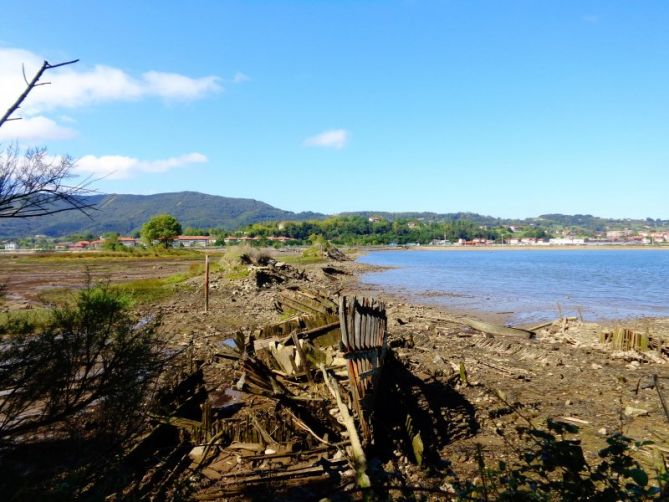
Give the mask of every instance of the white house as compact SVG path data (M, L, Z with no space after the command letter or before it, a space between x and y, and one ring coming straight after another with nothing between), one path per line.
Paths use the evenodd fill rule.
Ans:
M193 247L205 247L209 245L213 245L216 241L216 238L212 236L186 236L180 235L175 238L174 242L174 246Z
M549 240L550 245L585 245L585 238L577 238L565 237L563 238L553 238Z

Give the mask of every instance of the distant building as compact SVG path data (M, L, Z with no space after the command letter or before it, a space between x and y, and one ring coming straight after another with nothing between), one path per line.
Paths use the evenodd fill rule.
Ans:
M565 238L552 238L548 241L550 245L585 245L585 239L583 238L563 237Z
M260 239L256 237L242 236L230 236L224 238L224 242L227 243L250 242L259 240Z
M12 241L11 241L4 244L4 249L10 251L16 250L18 249L18 245L16 242Z
M226 244L245 242L250 242L264 240L275 242L286 242L296 240L296 239L286 236L276 236L260 237L238 236L228 236L223 239Z
M73 250L83 250L87 249L90 245L90 241L79 241L75 243L68 246L68 249Z
M193 247L207 247L208 245L212 245L216 242L216 238L212 236L185 236L181 235L176 237L173 243L174 246Z
M118 237L118 242L123 245L127 247L136 247L138 244L138 239L131 237Z
M527 246L540 246L549 245L550 243L548 239L538 238L512 238L505 241L508 245Z
M650 238L653 243L660 243L669 242L669 232L656 232L649 235Z
M493 240L489 240L481 238L475 238L471 240L459 239L458 240L456 245L463 246L489 246L495 243Z
M633 235L631 231L627 229L623 230L606 231L606 238L614 240L618 239L622 239L631 235Z
M380 222L385 220L381 217L376 215L372 216L371 215L368 219L369 222L375 223Z

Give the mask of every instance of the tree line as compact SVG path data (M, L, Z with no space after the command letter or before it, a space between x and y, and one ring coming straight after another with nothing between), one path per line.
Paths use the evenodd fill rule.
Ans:
M276 222L256 223L235 234L258 238L285 237L300 242L312 241L315 235L339 245L387 245L392 244L403 245L413 243L428 244L434 241L446 241L455 242L461 239L467 240L478 239L492 240L500 242L511 237L512 231L506 226L490 227L465 220L442 222L424 222L406 219L389 220L368 218L360 216L334 216L324 220L297 222ZM516 237L550 237L548 230L538 227L531 227L512 236Z

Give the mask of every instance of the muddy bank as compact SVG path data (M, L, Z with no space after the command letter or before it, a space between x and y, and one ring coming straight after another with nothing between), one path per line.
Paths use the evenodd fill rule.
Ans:
M241 333L252 333L267 324L282 322L287 316L275 308L278 295L287 288L319 289L335 297L339 295L372 296L386 303L389 343L397 364L395 371L404 384L425 434L428 469L418 466L401 444L399 432L387 431L386 440L371 450L370 465L376 479L395 480L398 484L419 485L447 491L443 466L448 465L463 476L475 477L478 470L477 451L481 451L486 461L495 466L497 461L513 459L518 445L517 426L542 425L550 418L578 425L587 461L596 464L607 435L619 431L637 440L650 440L656 444L636 452L640 460L650 466L654 448L669 451L669 426L658 395L669 392L661 382L657 389L655 375L667 375L666 341L669 333L668 319L645 320L643 326L628 321L624 324L633 331L643 331L652 341L648 351L619 350L609 341L621 323L603 325L564 318L537 328L533 337L487 334L462 323L464 317L498 321L498 317L469 312L450 312L438 306L416 304L403 297L359 284L359 274L379 269L351 261L337 262L331 261L295 267L301 274L279 282L270 280L259 285L253 274L241 280L228 280L221 274L212 274L209 312L203 312L201 277L190 280L190 290L181 292L160 307L163 319L161 330L178 346L191 346L206 361L219 354L221 344ZM240 371L219 362L205 367L206 388L215 391L235 386ZM325 491L350 489L356 485L350 474L330 481ZM381 405L379 416L393 413ZM458 376L466 371L465 382Z
M146 319L156 317L171 360L162 377L167 387L157 408L147 415L146 427L121 458L118 479L98 479L94 487L118 498L167 499L194 497L198 500L251 499L271 492L275 500L359 499L360 471L354 451L356 433L366 456L363 470L373 486L395 498L410 497L423 490L427 499L442 500L454 493L453 476L476 481L483 463L494 468L498 461L517 462L525 440L519 434L520 428L544 426L549 419L578 426L586 461L595 466L609 435L619 431L637 440L654 441L632 452L652 475L658 456L669 452L669 427L660 396L669 400L667 361L669 318L602 325L567 317L522 330L505 328L499 313L457 312L360 284L359 275L380 268L338 258L320 261L285 252L232 249L229 257L212 256L208 312L204 300L204 276L198 275L174 285L174 294L163 301L139 303L137 308ZM192 265L186 262L107 263L95 260L98 272L111 273L114 284L132 277L157 278ZM24 292L51 280L49 272L72 276L77 267L33 270L19 262L12 278L26 277ZM365 322L354 321L357 311Z

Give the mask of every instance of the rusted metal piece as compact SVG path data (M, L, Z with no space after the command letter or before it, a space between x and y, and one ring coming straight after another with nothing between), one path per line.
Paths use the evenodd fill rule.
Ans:
M372 441L371 416L373 412L373 398L387 348L386 339L386 329L387 321L385 305L375 299L362 297L349 297L341 296L339 303L339 312L341 328L341 347L347 362L350 388L352 396L352 406L358 418L364 443L368 444Z

